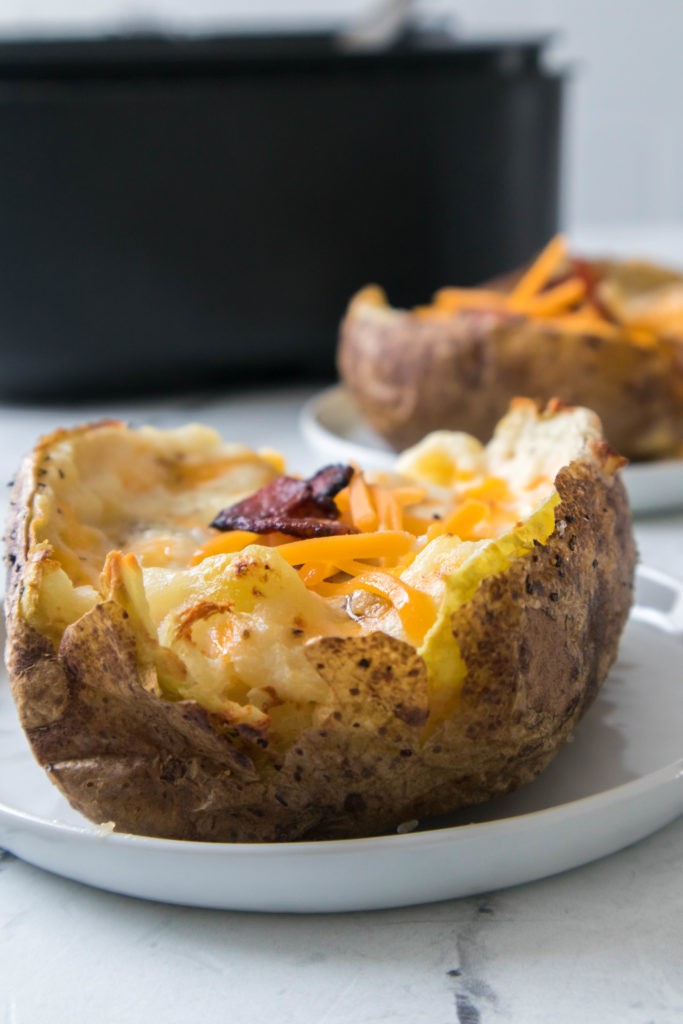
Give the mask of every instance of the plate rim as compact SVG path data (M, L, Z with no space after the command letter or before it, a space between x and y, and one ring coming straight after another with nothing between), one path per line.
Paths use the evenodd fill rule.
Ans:
M311 854L335 855L350 847L369 852L380 851L384 846L399 847L451 845L457 836L467 839L487 833L527 831L528 823L557 818L565 820L600 810L601 806L619 804L671 784L683 783L683 756L645 775L599 792L539 810L488 821L446 826L400 834L396 833L361 838L274 843L215 843L203 841L179 840L110 831L105 826L86 823L82 826L45 818L13 808L0 802L0 820L3 816L32 825L37 833L74 837L78 841L100 843L150 850L163 849L177 854L200 853L214 857L231 854L244 857L257 855L261 859L273 856ZM682 787L681 813L683 813L683 791Z
M321 421L319 411L321 406L332 401L347 401L353 410L355 403L346 386L339 382L319 390L302 405L299 415L299 426L304 437L315 447L333 443L340 451L348 449L349 453L356 452L356 458L362 450L370 460L380 459L387 464L401 454L387 447L372 447L346 438L334 432ZM637 463L631 462L621 471L626 479L642 481L656 474L671 472L677 469L683 471L683 456Z
M572 818L597 811L601 807L625 802L669 785L681 784L681 813L683 813L683 755L641 776L589 795L536 810L488 821L430 828L418 831L348 839L314 840L277 843L215 843L203 841L169 839L107 830L106 825L90 823L85 819L83 825L43 817L0 802L0 842L5 828L13 822L25 824L36 835L71 837L78 842L103 842L136 850L162 850L181 855L192 852L208 855L213 858L222 854L243 857L256 854L259 858L299 854L336 854L350 849L371 852L381 850L389 844L394 848L451 844L461 837L500 832L504 835L528 828L530 822ZM662 585L672 593L674 601L668 612L657 611L661 620L640 620L658 634L683 642L683 632L672 613L683 599L683 582L657 569L638 564L635 575ZM652 606L633 604L629 619L637 608L647 608Z

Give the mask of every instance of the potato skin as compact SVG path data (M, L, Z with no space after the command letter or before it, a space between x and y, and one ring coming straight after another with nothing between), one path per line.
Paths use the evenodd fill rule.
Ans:
M393 832L401 822L447 812L507 792L534 778L560 749L596 693L614 659L631 602L635 557L628 504L621 480L613 474L618 461L605 443L592 442L591 457L562 469L555 483L561 498L551 536L499 574L485 578L470 601L452 616L451 626L468 669L458 711L424 739L428 713L426 668L414 648L381 632L354 638L327 637L309 642L307 656L329 685L333 698L280 760L269 755L266 737L227 726L192 701L169 702L144 689L138 666L135 637L124 608L112 601L100 603L66 629L57 649L23 619L20 602L28 545L28 506L38 481L37 457L26 461L14 487L8 535L7 662L20 720L37 759L74 807L95 822L114 821L118 831L180 839L231 842L256 842L365 836Z
M663 336L656 346L638 346L623 338L610 339L550 329L525 317L487 311L463 312L448 319L423 319L412 312L395 310L362 301L362 295L352 302L341 325L338 353L339 374L369 425L399 451L436 429L465 431L486 442L514 396L525 395L545 404L555 396L568 404L591 408L600 416L607 439L626 458L637 460L679 455L683 444L683 339Z

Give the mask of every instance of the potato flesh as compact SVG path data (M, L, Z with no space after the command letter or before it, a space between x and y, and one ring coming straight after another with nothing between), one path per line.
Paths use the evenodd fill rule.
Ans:
M508 482L515 507L510 513L520 519L528 516L549 493L559 469L573 461L587 440L599 440L602 436L599 420L589 410L577 408L569 414L547 417L539 423L534 403L516 402L512 413L502 421L490 442L485 447L469 435L458 432L440 431L434 432L398 457L396 467L398 472L417 480L448 487L457 496L472 486L472 477L498 477Z
M328 695L327 687L304 656L305 642L320 635L350 635L358 630L358 626L343 613L307 589L296 572L271 548L252 545L237 557L216 556L181 574L184 593L176 606L165 614L159 625L160 642L178 654L187 665L191 662L196 692L187 693L205 705L209 694L213 710L219 710L222 692L231 699L261 704L266 700L260 692L266 684L271 685L281 701L324 702ZM204 603L206 614L200 614L189 629L182 628L189 608L198 608L199 601ZM147 581L155 570L147 570Z
M88 434L67 436L48 447L44 475L34 497L31 535L34 565L22 606L27 619L56 643L64 628L101 599L99 575L107 555L113 548L135 553L142 566L142 596L157 634L154 642L177 657L185 671L174 682L175 695L193 699L212 712L239 713L243 720L276 719L286 743L310 722L315 707L328 701L328 687L305 657L305 643L320 636L348 636L379 631L407 640L400 616L389 602L362 591L350 602L326 599L308 590L274 548L255 545L236 555L218 555L188 569L190 554L213 533L207 525L219 509L258 488L276 473L272 463L239 446L221 446L215 433L197 427L166 433L147 429L136 434L106 425ZM551 532L556 498L552 483L559 468L579 452L587 437L600 436L594 418L580 410L539 420L532 403L520 403L486 449L464 437L435 436L402 458L398 467L405 476L433 487L432 503L447 500L432 467L450 467L464 478L450 481L449 499L491 474L509 480L512 497L498 530L499 538L465 542L447 534L435 540L397 575L432 599L437 620L418 648L427 665L435 721L452 710L462 679L457 646L447 626L452 612L482 580Z
M106 556L111 549L142 551L142 562L184 566L195 549L212 534L208 524L228 496L232 501L254 491L276 475L273 465L242 445L222 445L215 431L196 426L165 432L147 428L134 432L107 425L69 436L50 446L34 501L31 535L33 544L46 540L76 586L83 583L96 586ZM156 559L151 548L156 544Z

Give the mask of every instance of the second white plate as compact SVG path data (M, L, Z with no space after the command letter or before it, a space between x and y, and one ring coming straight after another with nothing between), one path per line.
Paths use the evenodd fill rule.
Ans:
M321 392L309 400L302 409L300 417L300 428L308 443L322 458L358 462L366 468L379 469L390 468L397 454L367 425L352 398L343 386L336 385ZM683 507L683 458L628 465L623 473L634 513L645 514Z

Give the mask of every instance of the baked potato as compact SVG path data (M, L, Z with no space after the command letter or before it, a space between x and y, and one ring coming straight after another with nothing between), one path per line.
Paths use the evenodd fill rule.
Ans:
M391 473L363 474L358 467L328 467L307 481L286 474L277 455L222 443L214 431L196 425L166 432L108 421L52 433L26 458L13 488L8 532L7 665L19 717L36 758L73 806L94 822L112 822L118 831L188 840L250 842L369 836L502 794L537 777L569 737L614 661L631 601L635 555L619 457L604 441L594 413L553 403L542 412L529 400L515 401L487 446L464 434L437 433L402 455Z
M398 451L436 429L464 430L485 441L515 395L526 395L545 403L554 397L593 409L600 416L607 440L630 461L683 456L683 275L645 263L577 260L569 257L562 239L556 239L525 273L512 275L480 289L445 288L437 292L431 305L410 310L392 309L380 287L368 286L353 297L341 325L338 352L339 374L368 424Z

